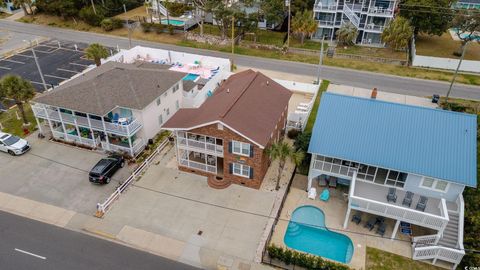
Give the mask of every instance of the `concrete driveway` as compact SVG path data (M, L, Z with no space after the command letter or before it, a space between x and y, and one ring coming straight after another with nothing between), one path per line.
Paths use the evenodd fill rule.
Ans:
M157 246L153 247L158 253L176 260L206 269L216 269L218 264L228 265L230 261L251 263L255 256L261 237L263 233L275 199L275 193L257 190L236 185L231 185L228 189L218 190L209 187L205 177L178 171L175 166L174 151L170 150L163 155L161 154L141 178L114 204L112 208L104 217L103 221L112 225L104 228L109 233L126 242L130 241L125 233L135 228L145 232L136 236L134 240L138 246L154 245L153 238L162 239ZM167 242L174 243L169 245L163 244Z
M129 169L125 167L117 172L111 182L107 185L93 185L88 180L88 172L104 155L88 150L81 149L37 138L36 133L26 138L32 144L32 149L24 155L13 157L0 151L0 192L8 193L14 195L60 207L84 214L92 215L96 209L96 204L109 196L117 186L117 182L127 178L129 174Z

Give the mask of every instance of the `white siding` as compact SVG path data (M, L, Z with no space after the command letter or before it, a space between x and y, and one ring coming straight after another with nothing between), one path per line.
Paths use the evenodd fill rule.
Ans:
M462 193L465 187L462 185L450 182L446 192L434 191L436 190L421 187L420 185L422 180L422 176L412 174L408 174L404 189L408 191L414 192L415 194L424 195L430 197L439 198L443 198L448 201L454 201L457 199L458 195Z

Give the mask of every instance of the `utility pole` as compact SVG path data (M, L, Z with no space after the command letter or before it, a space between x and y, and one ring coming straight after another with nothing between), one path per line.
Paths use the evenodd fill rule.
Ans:
M160 9L159 1L157 0L156 0L157 14L160 25L161 24Z
M452 89L454 83L458 74L458 72L460 68L466 52L467 46L469 42L467 41L464 46L462 52L461 57L459 61L458 65L454 74L452 78L451 85L450 83L449 89L447 92L445 102L446 106L448 103L448 99Z
M131 38L131 32L132 30L128 20L127 15L126 5L124 3L123 5L123 9L124 9L126 25L128 30L129 45L129 49L131 49L132 45Z
M234 53L234 45L235 41L234 38L235 40L234 33L234 15L232 15L232 34L231 32L232 40L232 45L231 43L232 49L231 47L232 51L232 56Z
M42 71L37 58L33 45L31 39L29 42L28 40L34 59L35 63L37 67L38 71L40 75L41 80L44 87L44 90L47 91L48 89L48 88L45 81ZM28 41L24 40L22 41L26 42Z
M288 7L288 19L287 36L287 48L289 48L290 36L291 19L291 5L290 1L292 0L286 0L285 3Z
M95 15L97 14L95 7L94 2L95 1L91 0L91 4Z
M317 74L317 84L320 84L320 79L321 71L323 63L324 47L325 35L323 35L322 40L320 53L318 69Z

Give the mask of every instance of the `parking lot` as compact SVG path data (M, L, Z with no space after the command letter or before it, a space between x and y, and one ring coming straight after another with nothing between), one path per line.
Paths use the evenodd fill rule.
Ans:
M97 203L108 197L115 189L119 180L127 179L130 170L126 167L118 171L108 185L93 185L88 180L88 172L104 155L88 150L76 148L58 143L51 142L45 139L38 139L35 134L26 138L32 144L32 149L24 155L13 157L0 151L0 192L6 193L71 210L80 213L91 215L95 212Z
M53 40L49 40L40 43L33 47L43 74L47 87L57 86L60 82L64 81L81 72L94 63L93 61L86 59L83 51L87 46L87 44ZM18 75L30 81L36 89L40 92L44 91L44 87L31 50L27 49L7 58L0 59L0 77L6 74L13 74Z

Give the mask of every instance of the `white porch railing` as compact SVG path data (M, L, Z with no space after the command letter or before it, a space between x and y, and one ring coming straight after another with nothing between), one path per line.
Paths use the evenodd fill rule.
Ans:
M185 149L190 149L195 151L200 151L222 157L223 155L223 145L219 145L211 143L199 141L198 140L188 139L181 137L177 137L178 146Z
M425 246L429 246L436 245L440 239L440 235L439 234L436 234L432 235L418 236L413 238L413 245L412 243L413 248L418 247Z
M465 253L463 250L449 248L441 246L425 246L423 247L418 247L414 248L413 252L412 259L416 260L420 260L433 259L435 263L438 259L456 264L453 269L460 263Z
M193 161L184 159L180 159L180 164L187 167L201 170L207 172L216 174L217 172L217 167L215 166L210 165Z
M75 143L80 144L94 148L98 146L99 143L98 140L95 140L75 135L70 134L66 134L62 132L56 131L52 131L52 134L55 139L63 140L63 141Z
M141 139L136 139L132 144L132 148L115 144L105 142L101 142L103 150L104 149L110 151L117 152L121 152L129 154L133 156L135 156L142 151L144 146L145 146L145 142Z
M155 158L168 144L170 138L166 138L144 162L136 169L134 171L113 193L102 203L97 203L97 210L95 216L99 218L103 217L103 216L117 198L119 198L120 194L123 193L132 182L145 171Z
M337 9L337 5L335 4L323 4L320 2L314 6L314 11L320 12L323 11L336 11Z
M140 129L142 125L137 119L134 119L127 125L116 124L116 123L105 122L105 129L103 128L103 124L101 120L93 119L89 117L84 117L61 112L60 111L36 105L31 106L35 116L39 118L48 119L52 120L80 126L97 130L101 131L105 131L116 134L124 136L130 136Z

